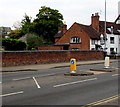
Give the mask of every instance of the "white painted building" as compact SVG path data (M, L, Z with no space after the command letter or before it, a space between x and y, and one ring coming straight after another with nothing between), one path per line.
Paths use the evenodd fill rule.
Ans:
M120 55L120 35L111 34L107 34L107 38L106 45L107 50L106 50L108 55L109 55L113 52L117 53L116 54L116 55Z
M105 39L105 35L104 37L105 33L105 21L100 21L99 19L99 15L97 14L93 15L92 14L92 19L91 19L92 21L91 26L98 31L98 34L99 32L102 36L103 37L99 40L90 40L90 50L91 50L95 49L100 50L100 49L106 51L109 56L111 53L118 53L115 55L120 55L120 22L119 24L120 19L120 15L119 13L117 20L116 18L115 22L106 22L106 41ZM119 3L119 9L120 7L120 1ZM119 11L120 13L120 10Z
M107 36L106 45L105 47L105 42L100 40L92 40L91 38L90 43L90 50L95 49L96 49L97 46L97 50L103 50L104 52L104 49L107 53L107 55L111 55L111 53L115 52L117 56L119 55L120 57L120 35L110 34L106 34ZM106 47L106 51L105 49ZM102 47L99 47L100 46Z

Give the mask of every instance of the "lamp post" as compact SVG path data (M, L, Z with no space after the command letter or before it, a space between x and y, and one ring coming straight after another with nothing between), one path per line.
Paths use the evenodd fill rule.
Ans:
M104 50L106 53L106 48L107 50L106 45L107 36L106 33L106 0L105 1L105 21L104 34L104 39L105 37L104 41L105 40Z

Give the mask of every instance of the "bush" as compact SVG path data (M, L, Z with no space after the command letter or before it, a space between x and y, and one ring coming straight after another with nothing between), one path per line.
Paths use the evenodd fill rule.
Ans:
M27 49L30 50L35 50L38 46L43 45L45 41L44 42L43 38L38 36L39 35L33 34L32 36L28 36L26 40L27 44Z
M2 46L3 46L5 50L25 50L26 48L26 43L20 40L15 39L11 39L7 38L8 39L3 38L2 41Z

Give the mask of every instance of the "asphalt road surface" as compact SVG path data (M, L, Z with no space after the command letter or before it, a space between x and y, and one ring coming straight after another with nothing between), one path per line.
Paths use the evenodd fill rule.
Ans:
M86 76L64 76L64 73L69 71L69 67L63 67L57 68L47 69L36 71L28 71L9 73L4 73L2 74L3 80L0 84L1 86L2 84L2 95L0 95L1 98L2 96L2 101L3 105L91 105L96 103L94 102L102 101L103 99L112 98L116 97L116 95L119 95L118 90L118 85L119 69L118 62L111 63L111 67L116 69L116 71L112 72L98 72L94 74L96 75ZM87 65L77 66L77 70L81 72L87 71L91 68L103 68L103 64L95 64L93 65ZM115 104L118 105L118 103Z

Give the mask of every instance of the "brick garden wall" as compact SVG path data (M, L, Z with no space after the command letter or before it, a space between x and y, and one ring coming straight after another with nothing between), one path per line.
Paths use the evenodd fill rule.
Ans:
M63 50L63 46L41 46L37 48L39 49L37 50Z
M54 63L63 62L69 62L71 58L76 58L77 61L84 60L99 60L104 59L104 53L99 51L29 51L9 52L3 51L2 54L2 66L16 66L23 65L38 64Z

